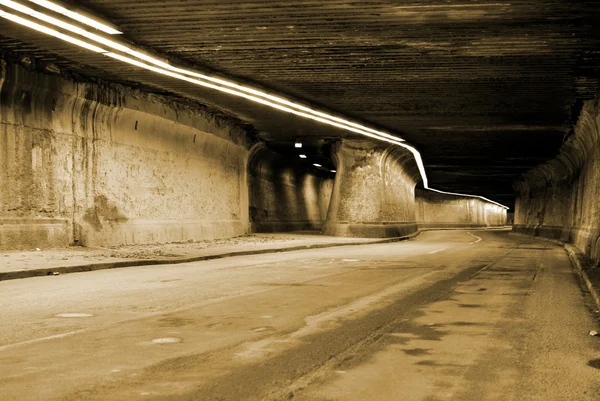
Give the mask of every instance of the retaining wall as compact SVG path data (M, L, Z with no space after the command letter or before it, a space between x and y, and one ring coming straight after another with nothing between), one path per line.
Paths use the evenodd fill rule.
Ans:
M571 243L583 251L587 256L596 261L600 261L600 110L599 99L585 103L573 133L563 145L558 157L531 170L515 186L517 193L513 230L520 233L556 239Z
M248 228L247 180L246 175L248 148L246 132L239 126L198 107L189 106L161 96L153 95L118 85L106 85L76 82L59 76L34 72L12 63L1 60L0 69L0 249L63 247L72 244L96 246L200 240L244 234Z

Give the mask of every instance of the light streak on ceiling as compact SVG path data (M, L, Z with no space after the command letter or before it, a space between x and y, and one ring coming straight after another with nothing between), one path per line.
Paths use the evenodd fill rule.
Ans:
M0 0L0 5L47 23L126 55L107 50L93 44L14 14L0 10L0 17L95 52L146 70L250 100L285 112L350 131L368 137L403 147L412 153L416 163L425 189L444 194L475 198L509 209L505 206L482 196L442 191L430 188L421 154L412 146L405 143L403 139L327 113L319 111L284 98L253 88L191 70L172 66L167 62L141 52L125 42L117 42L42 12L33 9L12 0ZM30 0L30 1L67 17L77 22L111 34L120 34L121 32L103 23L87 17L46 0Z

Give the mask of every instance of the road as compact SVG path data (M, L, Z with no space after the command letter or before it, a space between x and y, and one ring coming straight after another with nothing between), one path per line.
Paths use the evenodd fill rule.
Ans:
M487 231L432 231L406 242L373 245L351 246L239 257L169 266L128 268L0 282L0 400L293 400L314 401L351 400L462 400L598 400L600 389L600 339L587 334L599 328L597 315L561 247L491 229Z

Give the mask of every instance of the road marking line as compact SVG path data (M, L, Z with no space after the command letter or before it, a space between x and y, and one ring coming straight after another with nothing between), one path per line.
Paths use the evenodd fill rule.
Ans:
M78 330L51 336L35 339L22 342L5 345L0 347L0 351L2 351L13 347L30 344L50 340L63 338L86 331L88 329L82 329Z
M446 249L448 248L441 248L443 249L434 250L436 251L429 252L429 254L434 254L445 250Z
M477 240L469 243L470 244L474 244L479 242L482 241L482 238L479 237L474 235L469 232L468 233L468 234L475 238L477 238Z

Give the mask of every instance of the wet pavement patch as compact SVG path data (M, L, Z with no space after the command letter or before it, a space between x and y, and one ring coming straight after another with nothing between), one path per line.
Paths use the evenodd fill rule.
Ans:
M94 315L87 313L61 313L54 315L55 317L64 318L80 318L91 317Z
M593 368L600 369L600 359L593 359L588 362L588 366L592 367Z
M435 361L431 360L423 360L425 361L420 361L415 363L415 365L433 366L435 366L438 364Z
M409 355L414 356L428 355L429 354L431 350L429 349L416 348L414 349L408 349L402 350L405 354Z
M459 322L449 323L448 324L448 325L459 326L463 327L474 326L478 326L483 325L483 323L469 322L461 321L457 321Z
M457 306L464 308L480 308L483 306L479 304L460 304Z

